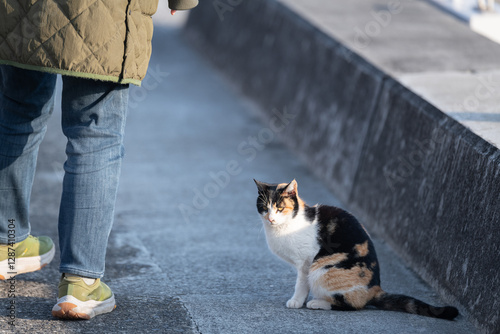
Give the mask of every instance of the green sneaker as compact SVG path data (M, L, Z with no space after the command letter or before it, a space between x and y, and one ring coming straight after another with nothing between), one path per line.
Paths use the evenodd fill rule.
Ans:
M58 299L56 304L52 310L52 316L64 319L90 319L97 315L110 312L116 307L114 295L109 287L98 279L91 285L86 284L82 277L71 276L69 277L63 274L59 283L58 291Z
M48 237L34 237L30 235L30 236L21 242L10 245L0 245L0 280L9 279L19 274L31 272L39 270L52 261L55 253L55 248L52 240Z

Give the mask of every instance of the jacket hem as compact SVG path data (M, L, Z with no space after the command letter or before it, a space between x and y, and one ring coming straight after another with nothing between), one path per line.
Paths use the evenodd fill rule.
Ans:
M60 69L31 65L24 64L13 61L0 59L0 64L13 66L24 69L29 70L39 71L54 74L59 74L88 79L113 82L121 84L132 84L137 86L141 86L141 80L128 78L121 78L114 76L101 75L97 74L78 72Z

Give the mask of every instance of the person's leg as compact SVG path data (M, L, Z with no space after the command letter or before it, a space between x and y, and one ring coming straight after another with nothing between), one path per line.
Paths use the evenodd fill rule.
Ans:
M55 252L52 240L47 237L36 238L30 235L29 209L31 190L35 172L38 150L46 130L46 123L53 110L56 75L20 69L14 67L2 65L0 69L0 243L0 279L7 279L19 274L30 272L40 269L52 260Z
M67 159L64 165L65 172L59 218L59 240L61 255L60 272L93 278L101 278L104 273L106 248L113 221L115 204L122 158L124 153L123 138L128 102L128 85L69 77L63 77L62 110L62 123L63 131L68 140L66 149Z
M117 84L63 76L62 119L63 131L68 140L66 149L67 159L64 165L65 172L59 218L59 239L61 255L60 270L63 274L58 287L58 299L52 310L52 316L64 319L88 319L103 313L111 312L115 306L115 298L109 287L100 280L104 273L106 248L113 221L115 203L122 159L124 151L123 138L128 102L128 85Z
M54 94L56 82L56 75L33 71L2 65L0 69L0 204L0 244L6 244L11 241L20 242L27 238L30 233L29 212L29 203L36 165L38 149L46 130L46 123L52 112L54 103ZM8 233L9 219L15 226L15 233Z

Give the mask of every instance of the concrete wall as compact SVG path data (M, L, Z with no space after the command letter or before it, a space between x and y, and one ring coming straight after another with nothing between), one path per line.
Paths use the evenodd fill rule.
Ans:
M447 301L461 307L481 329L493 333L500 325L500 309L495 291L500 284L499 264L500 216L500 155L499 150L471 132L391 77L281 3L275 1L254 0L250 1L202 1L199 8L192 12L186 28L187 35L237 86L244 94L257 101L270 116L274 107L294 115L282 133L284 141L327 183L338 198L366 224L370 230L383 237L404 257L421 276L440 292Z

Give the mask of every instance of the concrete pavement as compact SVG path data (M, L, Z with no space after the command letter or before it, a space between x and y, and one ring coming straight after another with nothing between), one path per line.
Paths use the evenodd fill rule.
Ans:
M18 277L16 331L36 333L150 333L328 333L474 333L475 329L462 316L452 322L393 312L366 310L355 312L335 312L285 309L285 302L293 292L295 272L268 252L260 221L255 208L256 190L252 178L270 182L284 182L297 178L300 195L310 204L319 203L339 204L324 185L279 142L279 133L287 118L286 105L276 107L275 118L267 119L253 103L245 99L198 53L185 44L177 26L158 26L154 38L154 51L149 74L142 88L132 88L126 139L126 151L114 226L109 242L105 280L115 292L118 306L113 313L88 321L66 322L53 319L49 312L55 300L59 253L52 263L41 271ZM57 214L64 157L64 139L59 129L59 116L56 110L40 152L39 168L32 197L32 228L35 235L46 234L57 240ZM382 285L387 291L411 295L431 303L442 304L435 293L416 276L382 240L374 236L382 270ZM6 315L1 314L0 331L9 332ZM3 304L8 301L4 287L1 293Z
M500 202L499 99L500 45L474 33L467 25L426 1L353 0L349 2L312 0L255 0L244 2L226 1L233 6L214 7L212 2L202 2L190 15L186 29L193 44L248 97L257 102L265 113L277 105L287 105L289 111L297 115L283 131L284 141L324 182L347 208L363 219L370 230L381 236L432 286L450 303L460 304L469 311L471 321L486 333L499 333L500 313L497 294L491 293L491 286L500 285L500 276L496 260L500 247L494 240L500 239Z

